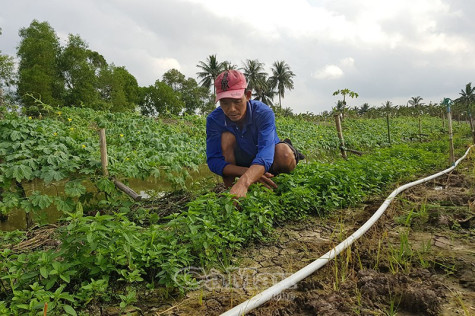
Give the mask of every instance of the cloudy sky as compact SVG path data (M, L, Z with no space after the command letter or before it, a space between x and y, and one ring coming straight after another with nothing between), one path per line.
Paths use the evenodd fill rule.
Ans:
M379 107L385 101L404 105L412 97L420 95L425 103L437 103L444 97L456 98L467 83L475 80L475 2L467 0L409 0L389 1L367 0L242 0L233 2L220 0L28 0L1 0L0 25L3 33L0 37L0 49L3 54L15 55L19 41L18 30L29 25L33 19L48 21L64 44L68 34L77 34L88 43L89 48L102 54L109 63L126 67L137 79L141 86L149 85L173 67L189 77L197 78L197 62L206 60L209 55L217 54L218 61L227 60L240 67L246 59L257 59L265 64L267 73L275 61L286 61L296 75L293 90L287 91L282 102L284 107L291 107L296 113L307 112L319 113L334 107L339 97L332 95L335 90L347 88L358 93L359 98L348 100L349 106L360 106L364 103Z

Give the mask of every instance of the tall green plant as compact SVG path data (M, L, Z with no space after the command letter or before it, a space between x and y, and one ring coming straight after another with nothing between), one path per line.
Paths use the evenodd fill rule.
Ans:
M346 102L346 96L348 96L352 98L356 98L359 96L358 93L357 93L346 88L344 89L338 90L334 92L333 91L333 96L340 95L344 96L343 97L343 100L337 102L337 111L341 113L344 119L346 107L347 103Z
M35 98L40 100L45 104L53 106L61 105L64 91L64 81L62 78L59 67L59 58L61 50L59 40L53 28L46 22L40 22L33 20L29 27L20 29L19 34L21 38L17 53L20 60L18 71L19 75L18 88L18 93L25 107L26 111L29 115L37 115L42 112L42 108L35 102Z

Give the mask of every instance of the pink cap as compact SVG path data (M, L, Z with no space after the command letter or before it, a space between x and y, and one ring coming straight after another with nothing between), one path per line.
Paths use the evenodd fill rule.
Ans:
M224 98L232 98L237 99L241 98L244 94L245 89L247 88L247 84L245 76L240 72L236 70L226 70L218 75L215 81L216 93L216 102Z

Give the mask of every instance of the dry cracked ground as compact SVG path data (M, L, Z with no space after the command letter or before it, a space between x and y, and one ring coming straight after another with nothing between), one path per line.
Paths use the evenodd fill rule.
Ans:
M249 312L248 315L475 315L475 159L471 158L461 163L452 173L412 188L399 195L375 225L362 237L328 264L291 288L275 296L272 300ZM136 307L128 312L149 315L219 315L292 274L324 254L360 227L379 207L386 196L367 201L358 207L336 211L326 218L312 217L277 228L268 242L251 245L236 255L234 266L222 271L193 271L201 286L180 298L169 299L167 303L154 299L154 293L143 294Z

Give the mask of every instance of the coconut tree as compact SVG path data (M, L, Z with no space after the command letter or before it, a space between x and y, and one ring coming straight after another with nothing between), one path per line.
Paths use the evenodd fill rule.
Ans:
M471 87L471 82L466 84L465 90L462 89L460 93L458 93L462 96L455 100L457 102L461 102L459 103L465 104L467 112L468 112L469 120L471 128L473 140L475 144L475 133L474 126L472 118L472 107L475 102L475 87Z
M237 65L232 64L230 61L223 61L222 64L222 71L229 70L234 70L238 68Z
M255 87L255 99L256 99L268 105L273 108L275 107L273 101L274 96L278 93L277 92L273 90L272 85L269 79L263 78L263 82L259 85Z
M342 114L342 116L345 109L345 108L344 104L342 100L338 100L335 107L332 108L332 112L334 115L337 114Z
M410 101L409 99L408 102L409 104L413 106L416 111L417 115L418 115L422 114L422 110L421 107L425 104L421 102L423 99L422 97L418 96L415 97L411 97Z
M197 66L201 71L197 73L198 77L200 79L200 85L209 89L213 84L213 91L214 97L216 94L216 89L214 86L214 82L216 78L222 71L226 69L225 67L228 66L226 62L219 63L215 55L211 55L207 58L206 62L200 61Z
M279 107L282 108L281 98L284 98L285 91L286 89L291 90L294 88L293 78L295 75L290 69L289 65L284 61L275 61L271 69L273 75L269 78L269 82L272 88L277 88L277 92L279 96Z
M420 115L422 114L422 106L425 104L421 102L423 99L422 97L418 96L416 97L411 97L410 101L409 99L408 102L408 103L412 105L414 108L418 117L419 132L419 136L421 139L422 135L422 128Z
M384 111L385 112L387 113L385 114L391 114L393 107L392 109L392 105L393 105L391 101L387 101L383 103L382 103Z
M267 73L264 70L264 63L259 62L257 59L253 60L247 59L244 63L244 65L242 69L247 81L249 90L253 90L257 92L262 86L266 84Z
M471 114L471 109L473 105L475 102L475 87L471 87L471 82L467 84L464 91L463 88L459 94L462 96L455 100L456 101L465 104L468 113Z
M357 111L359 115L363 115L368 112L370 107L368 103L364 103Z

